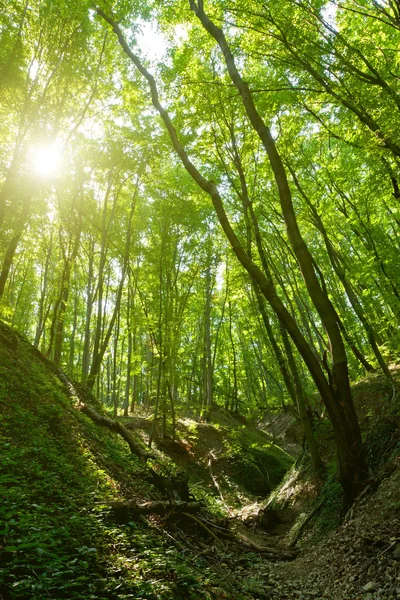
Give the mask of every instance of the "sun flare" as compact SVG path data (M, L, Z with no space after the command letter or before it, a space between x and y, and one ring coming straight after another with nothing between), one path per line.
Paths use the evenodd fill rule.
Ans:
M32 154L32 160L33 166L35 170L40 176L45 177L51 176L57 172L59 168L60 164L60 150L53 146L44 146L36 149Z

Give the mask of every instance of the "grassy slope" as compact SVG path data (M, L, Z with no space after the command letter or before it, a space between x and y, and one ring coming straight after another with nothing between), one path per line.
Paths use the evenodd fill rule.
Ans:
M0 322L0 600L21 599L41 600L45 598L76 600L81 598L98 600L134 598L188 599L195 598L248 600L261 595L252 591L252 573L246 565L258 564L259 556L233 546L215 553L212 548L215 543L193 522L175 524L175 516L166 527L164 521L154 518L119 525L107 506L113 499L147 500L158 496L143 478L144 469L119 436L100 428L77 410L51 365L24 340ZM172 457L176 465L187 467L195 484L193 491L207 498L217 510L218 495L208 470L208 452L214 448L216 459L212 469L229 506L252 502L251 487L258 478L260 485L274 485L291 462L290 457L271 443L265 433L217 420L212 425L183 419L179 423L180 443L163 443L165 464ZM379 471L400 449L399 402L386 403L387 389L378 376L355 386L355 398L371 463ZM276 492L295 515L310 509L322 482L313 482L308 473L293 485L293 470L285 484ZM317 529L335 527L341 518L340 491L332 478L321 491L328 499L314 522ZM332 432L323 420L316 429L326 457L332 456ZM314 526L304 537L319 538ZM246 472L249 478L245 486L239 484ZM284 523L282 534L291 533ZM259 510L256 502L251 510Z
M0 595L2 599L109 599L141 598L156 599L225 598L250 599L244 575L230 573L226 579L214 563L203 558L204 547L213 545L193 521L168 530L160 519L152 518L119 525L107 505L114 500L123 499L148 500L157 497L157 493L143 478L145 469L131 453L124 441L114 434L99 427L77 410L53 368L32 346L0 322L0 498ZM201 494L219 511L212 497L216 492L207 479L207 456L211 435L218 439L223 450L220 466L215 469L221 482L234 480L246 466L258 475L268 468L275 484L291 463L291 458L277 447L270 447L267 437L254 431L190 423L190 429L184 427L179 433L188 437L192 452L181 462L173 455L176 465L188 467L193 476L206 481ZM168 465L170 452L165 447L162 459ZM173 543L170 532L182 542Z
M57 377L38 353L6 327L0 325L0 495L0 592L4 599L81 598L189 598L188 585L196 597L208 597L194 591L202 582L202 575L193 575L180 557L178 549L168 543L168 549L159 531L144 523L133 523L123 526L115 524L103 503L120 498L148 499L150 492L140 476L141 467L124 442L111 433L98 427L73 407Z

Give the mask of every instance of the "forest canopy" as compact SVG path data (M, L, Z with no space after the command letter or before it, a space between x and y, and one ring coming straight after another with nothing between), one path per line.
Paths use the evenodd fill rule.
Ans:
M399 358L400 280L399 258L399 208L400 9L392 0L289 1L170 0L166 2L6 0L0 19L0 317L24 334L38 349L73 378L89 386L116 415L141 406L154 411L154 431L160 416L164 433L179 410L207 413L213 402L244 416L257 417L293 403L300 417L315 467L322 467L312 428L312 411L326 411L334 428L340 478L347 493L353 496L367 472L349 383L376 369L384 374L391 394L395 392L388 364Z

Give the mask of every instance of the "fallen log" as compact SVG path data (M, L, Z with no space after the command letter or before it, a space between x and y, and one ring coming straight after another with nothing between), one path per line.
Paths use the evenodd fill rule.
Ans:
M155 458L155 456L140 444L134 437L129 430L124 427L121 423L106 416L102 415L86 404L79 402L78 409L90 418L94 422L100 426L105 427L118 434L127 442L132 453L136 455L144 462L149 458Z
M155 456L140 443L130 431L119 422L99 413L93 408L82 401L72 382L68 378L61 370L58 370L58 375L60 379L67 387L69 396L76 401L76 408L89 417L92 421L98 425L106 428L120 435L127 442L132 453L139 457L142 462L146 462L147 458L155 458Z
M204 503L200 501L192 502L182 502L178 501L174 502L164 501L151 501L140 504L132 500L130 501L119 501L111 503L111 507L118 517L153 514L164 515L172 511L176 512L185 513L196 512L204 508Z

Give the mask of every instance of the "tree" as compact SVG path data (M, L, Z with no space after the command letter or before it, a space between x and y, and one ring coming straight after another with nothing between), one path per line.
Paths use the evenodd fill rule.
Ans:
M106 1L97 9L55 1L50 3L12 4L0 18L4 41L0 49L0 76L4 92L0 109L0 309L2 317L32 340L59 365L91 387L115 414L144 409L153 415L151 443L157 434L175 436L175 419L181 410L209 413L216 404L252 417L295 404L315 466L321 465L310 416L316 390L326 406L335 431L340 477L350 499L356 494L366 473L358 424L351 397L350 380L379 367L391 386L390 360L398 357L400 310L399 246L399 180L396 117L399 105L398 72L395 56L400 28L395 6L365 2L362 7L350 0L337 5L296 0L281 4L218 0L177 0L172 9L164 4L115 4L112 13ZM135 40L144 18L159 23L168 50L163 60L146 61ZM48 168L57 153L61 162L55 171ZM109 25L118 37L119 46L110 34ZM44 151L47 163L36 163Z
M330 337L333 363L332 368L336 390L328 383L319 365L293 319L277 296L272 282L250 258L236 236L226 215L222 199L214 182L206 180L189 158L179 140L175 129L168 114L160 103L155 80L128 46L118 25L99 8L98 14L111 24L125 52L148 82L151 90L153 104L161 116L168 131L175 150L187 171L201 188L210 195L220 223L237 257L249 273L273 308L283 325L287 329L309 369L320 392L333 424L336 440L341 481L349 498L354 497L360 482L365 475L365 470L361 449L361 436L357 418L352 401L348 376L346 355L334 311L329 299L323 294L314 271L312 259L298 229L284 167L269 130L258 115L250 94L239 75L222 31L215 27L200 8L192 3L203 24L218 41L226 58L228 70L233 82L238 88L248 115L268 154L280 194L281 205L291 243L302 270L308 290ZM339 402L336 401L335 392L339 395Z

